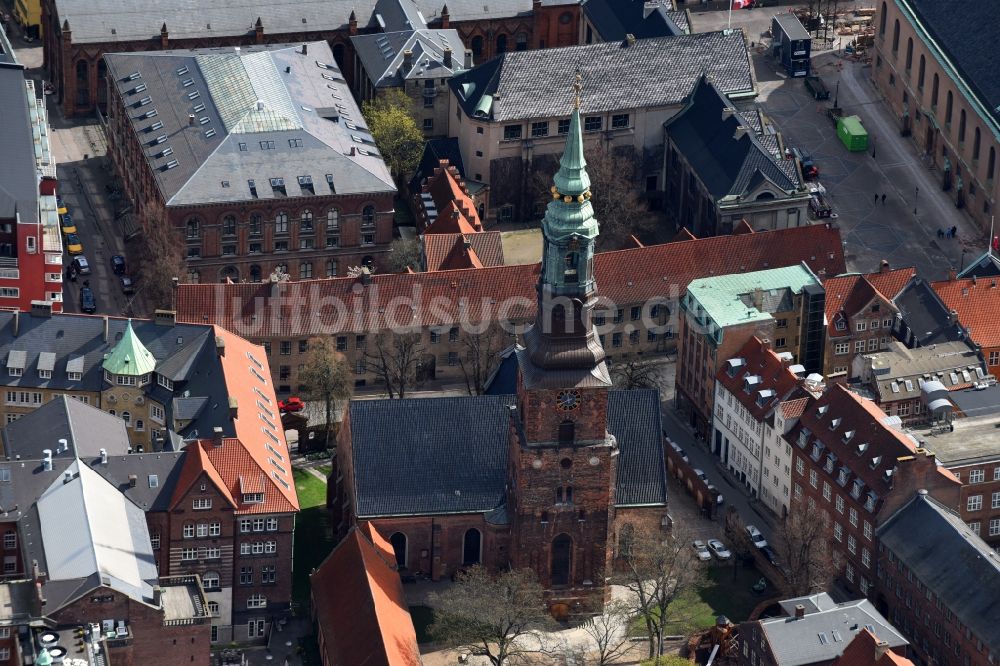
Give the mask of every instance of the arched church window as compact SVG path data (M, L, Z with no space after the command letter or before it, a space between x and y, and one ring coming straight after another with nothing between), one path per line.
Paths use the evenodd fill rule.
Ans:
M395 532L390 538L390 543L394 551L397 567L400 569L405 568L407 563L407 539L406 535L400 532Z
M558 436L560 445L572 445L575 440L575 424L572 420L566 419L559 426Z

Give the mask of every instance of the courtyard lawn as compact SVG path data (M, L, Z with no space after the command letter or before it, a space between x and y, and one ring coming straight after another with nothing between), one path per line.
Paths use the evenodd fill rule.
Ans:
M318 465L313 468L320 473L325 477L329 477L332 471L332 465L328 464L321 464L323 465Z
M685 634L714 625L718 615L724 615L735 624L745 621L758 603L774 594L774 589L770 584L763 594L759 595L752 592L752 587L760 578L762 574L754 568L737 567L735 581L733 567L729 565L709 568L704 586L698 590L686 593L672 603L668 609L669 616L675 619L666 627L669 634ZM632 635L645 635L645 622L640 616L632 621L631 630Z
M293 470L293 476L300 505L300 508L304 510L316 506L325 506L327 487L325 483L308 472L297 468Z
M326 484L322 481L304 470L294 469L293 474L301 509L296 518L294 545L293 600L298 606L300 614L308 613L309 603L309 576L312 570L320 564L330 552L333 546L330 532L329 515L326 505Z

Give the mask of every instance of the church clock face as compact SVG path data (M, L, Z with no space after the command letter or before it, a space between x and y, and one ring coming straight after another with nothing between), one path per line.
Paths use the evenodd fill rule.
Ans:
M572 411L579 407L581 403L581 396L579 391L575 390L563 390L558 393L556 401L556 407L562 411Z

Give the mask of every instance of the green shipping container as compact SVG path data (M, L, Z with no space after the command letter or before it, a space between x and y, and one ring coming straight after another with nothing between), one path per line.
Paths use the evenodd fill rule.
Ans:
M868 147L868 134L861 122L859 116L854 115L839 118L837 122L837 135L841 141L850 152L858 152L865 151Z

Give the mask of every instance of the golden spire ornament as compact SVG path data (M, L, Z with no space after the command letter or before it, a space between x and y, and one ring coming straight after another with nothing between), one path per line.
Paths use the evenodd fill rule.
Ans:
M577 69L575 77L575 81L573 85L574 93L574 108L579 109L580 107L580 95L582 88L582 77L580 73L579 69Z

